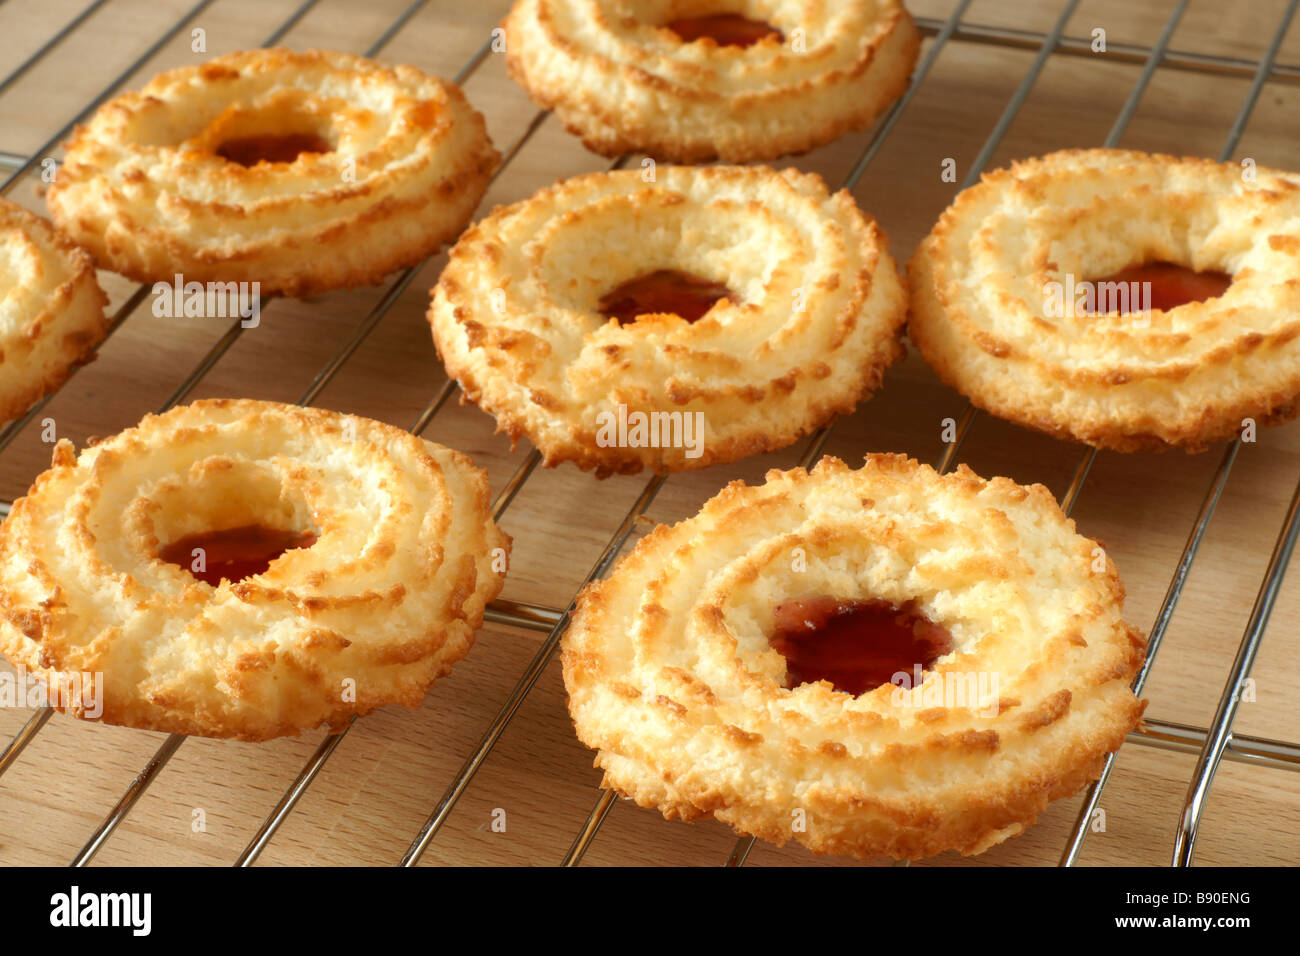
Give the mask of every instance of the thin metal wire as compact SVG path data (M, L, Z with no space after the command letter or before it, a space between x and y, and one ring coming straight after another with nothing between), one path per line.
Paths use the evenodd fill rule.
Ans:
M1234 78L1250 78L1254 74L1258 61L1226 56L1175 50L1170 50L1162 64L1162 68ZM1039 32L992 25L965 23L953 38L965 42L1027 50L1037 48L1044 36ZM1144 62L1150 55L1150 47L1108 41L1104 56L1108 62L1135 64ZM1096 60L1099 54L1093 49L1094 39L1064 35L1056 52ZM1300 64L1277 64L1276 78L1288 83L1300 83ZM919 16L916 21L923 36L938 32L942 21Z
M96 0L85 8L0 81L0 94L2 94L40 60L57 46L81 24L103 6L109 0Z
M190 8L156 41L119 74L79 112L46 141L20 166L0 184L0 196L6 195L19 178L36 165L44 154L56 146L78 123L110 98L119 86L129 78L179 33L191 19L211 4L214 0L201 0Z
M75 857L71 864L75 867L83 867L89 863L137 803L186 738L179 735L170 735L144 768L137 776L109 815Z
M1223 756L1228 760L1295 772L1300 772L1300 743L1229 733ZM1199 754L1210 739L1210 729L1154 719L1144 719L1144 727L1129 734L1129 742L1136 745L1182 753Z
M261 47L270 47L277 43L305 17L308 12L318 4L319 0L306 0L274 31L262 42Z
M463 793L551 659L569 622L573 606L572 602L552 629L491 724L401 859L401 866L415 866ZM636 521L651 504L666 479L662 474L649 480L584 581L590 582L604 576L634 528Z
M965 189L975 184L1023 106L1049 58L1059 43L1065 26L1077 7L1079 0L1068 0L1051 31L1047 34L1027 73L1005 108L961 184L960 189Z
M1241 699L1243 686L1251 672L1300 533L1300 482L1298 482L1244 633L1191 780L1177 831L1172 861L1174 866L1186 867L1192 864L1201 817L1216 773L1227 746Z
M562 867L576 867L580 862L591 842L617 799L617 793L611 789L604 789L600 794L584 825L575 838L564 858Z
M558 609L532 604L498 599L490 604L485 615L487 620L502 624L540 631L549 632L563 616L563 612Z
M852 191L885 143L902 113L906 110L964 16L972 0L961 0L936 33L926 53L914 70L908 86L898 101L894 103L870 139L867 146L844 180L842 188Z
M35 710L29 719L6 747L4 751L0 756L0 775L4 774L17 759L27 745L39 732L54 713L53 708L45 706Z
M954 423L954 437L952 441L945 442L945 447L936 466L936 470L941 474L945 474L952 466L956 460L969 432L977 413L975 407L968 403L959 417Z
M427 0L414 0L407 7L366 51L364 55L368 57L374 56L379 50L383 49L410 20L418 11L426 5ZM477 62L472 62L470 71L477 66ZM463 82L458 77L457 82Z
M1133 683L1133 692L1140 697L1150 674L1188 577L1219 501L1240 445L1234 441L1226 449L1200 507L1148 638L1146 658ZM1118 758L1119 750L1107 756L1101 774L1088 790L1060 860L1060 866L1073 866L1077 861L1101 798Z

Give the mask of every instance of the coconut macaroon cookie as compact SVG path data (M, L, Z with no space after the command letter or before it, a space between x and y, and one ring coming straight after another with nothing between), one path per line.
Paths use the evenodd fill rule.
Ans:
M812 470L770 471L761 487L734 481L686 522L656 528L603 580L583 590L563 645L563 672L576 731L605 773L604 785L672 818L716 817L742 832L782 844L791 838L817 852L914 859L952 849L975 854L1023 831L1051 801L1068 796L1098 776L1105 758L1137 724L1144 706L1129 689L1145 648L1142 635L1122 620L1122 583L1096 543L1078 535L1045 487L981 479L963 465L947 477L901 456L880 455L856 471L829 457Z
M742 0L722 3L675 0L517 0L505 22L507 62L511 75L594 151L611 156L634 151L677 162L752 161L806 151L869 124L904 91L919 49L919 33L900 0Z
M75 131L47 200L54 219L106 267L140 281L171 281L178 272L187 281L258 281L262 292L296 295L378 282L387 272L416 263L457 235L474 211L500 158L488 139L484 122L456 85L407 66L390 67L346 53L271 49L230 54L157 76L142 89L113 99Z
M911 338L942 379L977 405L1001 417L1061 437L1121 451L1177 446L1194 451L1239 432L1245 425L1281 422L1295 415L1300 379L1300 174L1130 151L1094 149L1058 152L985 175L981 183L960 193L911 260Z
M512 440L526 435L551 466L567 460L600 473L689 470L782 447L855 405L878 386L885 369L904 354L899 340L906 309L903 286L881 227L859 210L848 191L831 194L817 175L758 167L659 167L652 176L634 170L584 175L548 187L527 200L495 211L461 236L433 293L429 316L440 357L470 399L492 414Z
M56 695L70 714L87 717L89 699L101 702L103 721L182 734L261 740L329 723L335 729L351 718L392 702L417 707L431 684L467 653L488 602L500 591L510 541L491 521L486 476L463 455L386 424L327 411L255 401L209 400L170 410L76 454L67 440L57 444L52 464L0 526L0 652L54 687L80 687L79 696Z
M15 418L39 398L61 385L75 367L91 359L94 347L105 337L109 323L104 310L107 298L97 282L93 262L86 253L54 229L48 221L7 200L0 198L0 421Z

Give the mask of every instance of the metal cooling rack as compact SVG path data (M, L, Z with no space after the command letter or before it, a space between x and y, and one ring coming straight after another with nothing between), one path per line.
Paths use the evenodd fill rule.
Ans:
M1233 733L1240 685L1250 674L1300 531L1300 488L1297 484L1210 727L1196 727L1148 717L1128 738L1131 744L1199 755L1189 785L1171 862L1176 866L1191 865L1201 815L1218 766L1223 759L1300 772L1300 744ZM961 188L974 185L1018 114L1051 55L1091 55L1090 40L1063 33L1080 0L1066 0L1051 31L1042 33L963 22L970 0L962 0L946 20L917 19L923 34L933 38L904 95L877 124L842 186L855 187L942 53L953 40L1035 51L1035 57L985 141ZM1225 162L1233 154L1267 81L1300 84L1300 66L1274 62L1300 1L1290 0L1263 57L1256 61L1168 49L1170 40L1191 0L1179 0L1154 45L1109 44L1107 60L1143 66L1103 145L1112 146L1119 142L1156 70L1162 68L1252 80L1218 159ZM491 622L545 633L547 637L400 860L403 866L415 865L432 842L555 653L573 610L497 599L485 615ZM1228 444L1202 501L1150 633L1147 658L1133 685L1139 695L1145 686L1189 574L1243 443ZM4 196L80 123L214 1L200 0L30 156L0 150L0 169L11 170L0 186ZM250 866L277 833L352 726L325 737L235 863ZM165 740L71 862L75 866L86 866L120 825L187 738L173 734ZM356 328L351 338L314 377L298 404L311 404L389 311L424 263L401 271ZM645 485L584 580L584 585L606 574L668 477L655 475ZM1089 789L1059 863L1067 867L1077 862L1092 817L1118 757L1112 753L1099 780ZM237 318L159 409L163 411L184 400L238 339L244 329ZM0 81L1 94L110 0L94 0ZM577 866L615 803L613 791L602 791L562 863ZM0 754L0 776L12 766L54 713L49 707L38 709ZM541 461L535 449L527 456L492 503L493 517L500 520ZM978 412L967 404L936 467L942 472L953 466ZM1059 503L1070 514L1085 484L1098 452L1085 450ZM377 56L428 1L413 0L363 54ZM549 114L539 110L506 149L494 179L509 167ZM458 387L449 380L421 411L410 431L421 435ZM49 395L0 431L2 453L50 400ZM111 316L110 337L145 299L149 286L139 286ZM320 1L304 0L262 45L274 45ZM799 464L804 468L818 460L833 424L811 435ZM479 68L491 49L488 37L453 78L461 84ZM724 864L743 866L756 839L741 837Z

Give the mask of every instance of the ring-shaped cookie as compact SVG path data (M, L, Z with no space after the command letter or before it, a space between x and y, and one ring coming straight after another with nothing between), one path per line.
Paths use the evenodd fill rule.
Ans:
M1283 422L1295 415L1300 388L1300 175L1260 167L1116 150L1061 151L984 175L982 183L960 193L918 249L909 266L912 289L910 336L941 379L993 414L1055 436L1122 451L1181 447L1194 452L1249 425ZM1223 294L1166 308L1153 306L1140 281L1107 281L1153 261L1222 277Z
M761 487L734 481L691 519L653 530L603 580L584 589L563 644L564 679L577 732L605 773L604 784L673 819L711 815L743 832L779 843L792 839L818 852L913 859L951 849L974 854L1024 830L1051 801L1072 794L1097 776L1105 758L1138 722L1143 706L1129 690L1145 641L1122 617L1123 590L1113 564L1064 517L1047 488L979 478L964 466L947 476L900 456L881 455L856 471L829 457L809 471L771 471ZM825 599L881 602L922 615L951 635L948 652L853 697L824 680L795 683L773 642L782 606Z
M42 218L9 201L0 198L0 422L18 416L35 401L61 385L75 367L89 360L108 330L104 307L108 300L97 282L92 259Z
M881 227L859 210L848 191L831 194L820 177L790 169L720 167L659 167L650 177L637 170L586 175L561 182L479 221L456 244L433 295L429 316L440 357L469 398L493 415L512 440L526 435L552 465L568 460L600 474L693 469L783 447L837 415L848 412L880 383L884 370L904 354L899 338L906 311L904 289ZM625 322L617 316L619 290L662 274L686 276L723 295L692 322L675 312L650 312Z
M591 150L611 156L634 151L677 162L750 162L806 151L868 125L903 92L917 54L920 35L900 0L846 0L830 4L812 0L742 0L725 3L685 3L680 0L518 0L505 21L508 69L536 101L551 109ZM710 25L738 34L720 44L708 35ZM747 42L756 25L773 29L756 42ZM706 38L692 39L703 28Z
M500 591L510 541L491 521L486 476L464 456L389 425L322 410L243 400L207 400L174 409L75 454L66 440L56 446L54 461L0 527L0 653L48 685L59 709L116 724L186 734L261 740L328 723L339 728L351 717L393 702L417 707L431 684L467 653L488 601ZM222 533L293 541L259 573L209 584L198 572L215 571ZM215 543L191 549L196 539Z
M298 295L377 282L388 272L414 264L457 235L475 209L499 160L482 121L456 85L407 66L390 67L345 53L272 49L230 54L156 76L141 91L117 96L75 131L47 199L55 221L105 266L139 281L232 282L260 282L262 293Z

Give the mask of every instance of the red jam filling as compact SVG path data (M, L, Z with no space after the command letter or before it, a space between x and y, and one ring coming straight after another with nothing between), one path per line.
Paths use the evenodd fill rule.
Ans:
M770 642L787 661L787 688L827 679L836 689L856 696L889 682L900 671L911 676L918 664L924 672L940 657L952 651L953 643L950 633L921 614L910 601L900 608L882 600L844 600L817 595L784 602L775 608L776 632Z
M193 576L215 587L224 579L233 583L250 576L266 572L272 562L288 550L310 547L317 540L314 533L271 528L257 525L251 525L221 531L200 533L183 537L160 549L159 557L190 572ZM194 549L203 549L204 569L195 571Z
M1169 310L1188 303L1204 301L1223 295L1232 282L1231 276L1221 272L1198 272L1169 262L1153 262L1127 268L1108 277L1092 280L1095 289L1102 283L1128 283L1130 291L1127 299L1131 311L1138 311L1145 301L1142 292L1142 283L1149 283L1150 295L1148 306L1153 310ZM1111 311L1106 303L1098 301L1097 311ZM1105 298L1099 294L1098 299Z
M252 167L260 162L275 163L289 163L295 161L301 153L327 153L332 151L332 145L315 134L300 133L298 134L264 135L238 138L225 141L216 149L216 154L227 160L245 167Z
M689 322L694 322L705 315L723 297L736 301L735 297L726 286L685 273L673 270L659 270L623 283L602 297L599 304L601 314L615 319L621 324L632 322L640 315L665 313L675 314Z
M779 41L784 39L782 32L767 23L750 19L738 14L718 14L706 16L673 20L664 25L684 42L688 43L707 38L711 39L720 46L748 47L768 37L776 37Z

